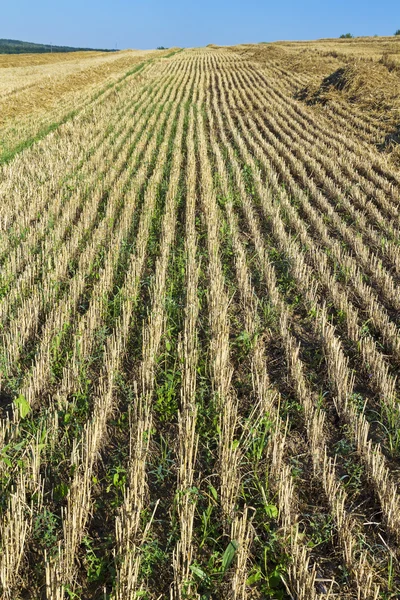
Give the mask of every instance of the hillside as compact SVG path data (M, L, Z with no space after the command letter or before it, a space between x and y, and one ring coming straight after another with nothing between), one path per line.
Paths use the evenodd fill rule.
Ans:
M5 39L0 39L0 54L13 54L36 53L47 53L51 52L56 53L77 52L88 51L114 52L117 50L83 48L79 48L64 46L60 46L45 44L39 44L17 40Z
M0 57L0 198L0 599L9 600L396 600L400 599L400 172L395 157L398 116L397 44L380 40L310 42L125 52Z

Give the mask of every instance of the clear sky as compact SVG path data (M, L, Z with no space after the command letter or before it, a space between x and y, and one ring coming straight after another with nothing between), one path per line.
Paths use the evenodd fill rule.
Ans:
M337 37L341 34L349 32L355 35L392 35L400 26L400 0L176 0L0 0L0 38L19 39L25 41L62 45L109 48L144 48L179 46L183 47L202 46L211 43L226 45L248 42L311 39L326 37Z

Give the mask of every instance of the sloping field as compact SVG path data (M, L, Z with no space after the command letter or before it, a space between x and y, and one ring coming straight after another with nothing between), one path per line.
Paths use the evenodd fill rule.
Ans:
M37 55L0 55L0 162L7 160L29 143L45 135L64 121L70 119L84 107L89 105L128 72L134 68L142 69L143 60L164 56L172 52L148 51L125 51L113 54L90 52Z
M348 101L311 102L305 89L335 70L330 63L317 73L294 67L285 50L243 46L158 53L136 57L103 80L99 93L84 89L76 108L59 113L47 130L40 125L45 112L32 113L3 159L0 174L0 382L0 591L2 599L95 600L172 599L390 600L400 597L400 397L397 377L400 361L400 253L399 218L400 172L380 144L387 131L366 109Z

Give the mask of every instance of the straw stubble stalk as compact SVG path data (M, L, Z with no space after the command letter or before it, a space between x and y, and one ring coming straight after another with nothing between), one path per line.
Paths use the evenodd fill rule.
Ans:
M270 592L270 571L280 572L276 593L304 600L350 599L369 600L398 594L399 497L397 488L400 339L398 321L400 264L398 206L400 177L386 155L392 109L387 120L357 94L364 84L375 94L383 68L392 83L397 66L390 61L352 63L347 45L333 57L333 41L321 40L311 54L308 44L184 50L180 53L130 53L53 61L43 57L34 71L27 65L24 79L5 67L0 102L13 117L1 126L0 209L0 337L0 476L3 488L0 505L0 594L7 600L46 593L48 600L102 593L116 600L165 596L175 600L197 599L203 595L245 600ZM158 388L174 360L173 414L167 423L160 414ZM159 439L166 439L168 496L162 499L153 467ZM320 544L317 525L303 509L315 493L333 532ZM316 80L345 56L341 90L326 92ZM22 113L35 100L41 84L60 99L56 106L47 103L25 117ZM366 47L373 42L351 40L352 48ZM126 476L109 486L116 468ZM375 78L363 83L359 75L369 71ZM167 330L172 352L163 353ZM292 467L303 457L302 474ZM94 531L105 513L104 530ZM43 84L43 72L55 77ZM284 568L281 555L291 557Z
M61 590L66 583L73 583L76 547L83 534L84 528L90 511L91 499L92 474L103 439L108 417L113 406L115 379L125 352L134 306L139 289L141 275L145 261L149 228L156 199L156 194L163 172L162 164L166 159L168 145L173 123L173 116L171 115L160 150L158 166L152 177L146 190L144 205L137 236L137 247L136 254L132 255L127 271L123 292L122 318L119 319L114 333L109 339L105 349L103 370L105 374L99 379L100 383L95 395L96 401L92 422L85 429L82 447L75 450L71 463L77 463L74 478L67 498L68 502L63 521L64 527L64 547L56 559L48 564L50 586ZM188 86L188 75L179 81L178 96L182 97L184 89ZM143 372L144 381L149 378L146 368ZM48 589L48 597L51 598L51 591ZM130 555L123 554L128 561ZM136 581L130 580L134 587ZM179 109L178 101L175 110ZM130 574L133 569L128 569ZM121 585L125 585L124 579Z
M258 225L251 208L251 205L247 193L242 182L241 187L242 196L241 197L250 226L254 233L255 246L258 254L267 284L269 296L281 317L281 333L284 340L286 339L287 357L289 364L293 363L294 381L298 386L298 392L301 399L303 399L305 407L309 406L308 411L313 410L312 404L310 403L311 395L308 390L304 377L302 374L302 368L298 358L298 351L293 344L287 325L288 319L288 313L277 288L276 277L274 273L274 269L266 261L262 238L258 229ZM345 561L348 567L353 570L358 590L363 594L365 598L370 598L376 591L371 580L367 587L364 587L364 583L359 575L361 568L361 562L354 564L353 556L350 557L347 549L349 546L344 540L343 547ZM342 509L336 522L343 532L345 538L350 532L341 517L343 510L343 503L338 505ZM235 172L240 186L241 176L239 170L236 169ZM236 160L232 152L230 152L230 157L234 166L236 164ZM319 474L325 476L326 472L319 467ZM349 545L354 548L354 541ZM223 138L227 144L227 141L222 133ZM238 139L239 145L242 140Z
M123 504L116 519L117 556L120 560L117 569L116 600L133 598L142 590L142 584L139 578L141 555L141 547L145 542L151 526L151 518L142 532L140 526L141 516L146 496L146 470L151 435L152 413L152 404L155 382L156 363L161 340L165 330L166 315L164 298L168 265L171 248L175 238L177 195L183 157L182 142L185 112L183 108L188 100L193 82L193 69L191 69L180 94L181 100L177 107L176 151L172 159L164 216L161 234L160 255L157 261L152 292L153 301L150 315L143 331L143 357L140 369L141 380L139 396L137 400L138 409L131 427L131 436L133 436L133 447L129 467L129 476ZM153 515L157 512L155 506ZM157 172L162 173L161 167Z
M180 538L175 547L173 563L174 573L174 581L170 596L175 600L180 600L186 596L191 597L192 587L190 566L195 558L193 543L194 518L196 507L196 498L191 492L194 484L196 459L198 448L196 390L197 381L198 345L197 332L199 308L198 294L199 267L196 263L197 247L197 236L195 224L196 202L196 168L194 134L194 113L191 107L188 132L187 151L186 200L185 247L186 255L186 295L185 318L183 337L179 350L183 368L181 391L181 408L178 415L179 441L179 465L177 487L177 509L180 527Z

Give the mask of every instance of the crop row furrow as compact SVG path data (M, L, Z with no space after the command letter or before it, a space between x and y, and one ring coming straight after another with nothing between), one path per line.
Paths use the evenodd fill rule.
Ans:
M153 407L153 397L156 380L155 376L160 344L165 331L166 321L165 302L164 298L167 272L171 248L175 237L177 198L178 188L183 157L182 145L185 113L184 107L189 98L193 84L193 73L190 82L186 83L186 87L177 109L176 121L175 148L171 163L165 210L160 238L160 253L156 263L152 291L152 303L151 310L143 330L142 360L139 369L139 387L137 401L137 410L131 427L132 453L128 471L128 481L124 494L124 500L116 518L116 554L119 559L116 578L116 599L121 600L139 593L143 588L140 580L141 548L146 539L152 519L143 527L141 521L141 515L146 498L146 477L149 445L152 437ZM153 516L156 511L159 499L154 502Z
M64 527L63 544L57 559L47 563L48 579L50 583L49 598L63 598L64 594L63 589L65 585L73 585L76 549L82 536L89 514L91 503L92 474L95 468L98 453L101 449L107 421L115 401L114 394L115 378L125 352L129 331L132 326L133 311L140 287L140 281L146 258L146 250L151 219L155 204L157 192L163 172L163 164L167 157L167 152L174 121L174 113L169 119L165 137L159 149L158 169L154 173L150 180L147 188L137 237L136 252L132 257L127 270L123 293L124 299L120 317L112 336L107 340L103 369L104 375L100 377L98 387L94 394L95 404L93 415L82 435L82 441L77 447L76 454L72 458L72 464L76 464L76 469L67 498L67 504L63 517ZM175 112L177 111L185 89L188 85L189 74L179 84L175 108ZM130 552L126 557L129 563ZM139 480L137 485L144 485Z
M280 332L285 345L288 363L294 360L297 366L293 374L293 380L297 387L297 392L303 404L308 419L310 419L310 411L314 410L311 393L305 386L305 377L299 378L303 368L298 357L298 348L296 351L296 344L288 327L290 320L290 315L278 290L274 269L268 262L266 253L255 215L245 189L244 183L241 179L240 170L236 165L235 172L239 185L243 207L251 229L260 263L267 287L270 300L280 316ZM356 534L349 529L349 518L345 516L343 502L339 501L332 506L332 513L335 517L339 535L343 541L343 554L345 562L353 571L358 590L366 595L360 597L369 598L375 597L372 580L367 584L362 576L365 557L358 563L354 564L354 553L356 546ZM335 500L331 495L331 489L328 485L329 478L322 481L328 500ZM328 477L329 471L323 468L322 461L315 463L318 473ZM232 149L228 147L230 158L234 167L236 162ZM313 452L311 457L316 461L318 457L323 460L326 449L322 454L318 455ZM344 498L344 494L339 485L335 490L339 496ZM320 437L323 430L311 428L309 433L319 432ZM342 508L342 512L335 515L338 505ZM223 141L227 143L226 135L222 134ZM310 445L310 453L315 444ZM219 126L223 126L222 120Z

